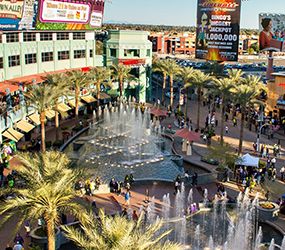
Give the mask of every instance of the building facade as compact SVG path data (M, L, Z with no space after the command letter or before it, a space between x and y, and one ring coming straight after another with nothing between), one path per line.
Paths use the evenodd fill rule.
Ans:
M140 102L146 102L150 94L149 92L151 88L150 85L150 77L152 61L152 43L148 39L149 33L145 31L125 30L112 30L108 32L108 38L104 44L104 49L105 65L109 66L113 64L123 64L132 67L131 73L138 78L137 82L133 85L135 85L135 92L130 95L134 97ZM132 88L130 87L128 82L124 82L124 89Z

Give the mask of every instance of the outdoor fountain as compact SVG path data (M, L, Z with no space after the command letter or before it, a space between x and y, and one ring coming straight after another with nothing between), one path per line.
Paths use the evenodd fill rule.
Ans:
M171 182L178 176L184 173L183 169L173 162L170 156L171 152L164 151L163 138L160 134L162 129L159 124L151 122L150 115L146 110L144 114L132 107L120 104L120 107L112 108L112 112L106 107L104 111L104 122L94 125L89 129L88 134L80 137L80 143L84 142L82 147L76 151L69 152L70 157L93 170L92 174L98 176L107 183L113 177L123 181L125 175L132 173L136 180L166 181ZM162 197L162 205L157 206L154 196L139 210L147 212L146 217L148 223L153 223L159 216L164 220L163 230L173 229L167 239L183 244L184 248L196 250L207 249L215 250L219 249L230 250L259 250L263 242L262 231L257 220L258 214L258 196L252 202L247 193L238 195L236 204L228 205L227 195L223 194L223 199L216 197L210 203L207 189L203 190L201 203L195 205L192 188L187 195L184 183L181 183L180 189L172 200L173 195L168 193ZM271 241L269 250L285 249L285 238ZM281 248L276 247L277 240ZM131 217L131 211L128 212Z

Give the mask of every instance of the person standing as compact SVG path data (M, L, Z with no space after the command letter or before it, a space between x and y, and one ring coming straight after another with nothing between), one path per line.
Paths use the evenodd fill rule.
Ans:
M280 170L281 177L281 181L284 181L285 171L285 167L283 166Z
M125 205L129 206L130 204L130 197L131 199L130 191L126 191L125 196Z

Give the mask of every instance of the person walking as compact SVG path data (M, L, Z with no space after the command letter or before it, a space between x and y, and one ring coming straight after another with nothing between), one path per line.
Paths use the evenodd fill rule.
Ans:
M285 171L285 167L284 166L280 169L281 181L284 181Z
M228 134L229 132L229 127L227 126L225 126L225 133Z
M130 204L130 197L131 199L130 191L126 191L125 196L125 205L129 206Z

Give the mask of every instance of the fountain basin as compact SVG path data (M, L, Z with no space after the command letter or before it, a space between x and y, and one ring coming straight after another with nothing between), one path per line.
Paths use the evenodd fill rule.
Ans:
M279 205L273 202L271 202L261 201L263 202L259 202L259 203L257 206L258 213L258 217L259 221L273 221L276 219L277 219L279 212Z

